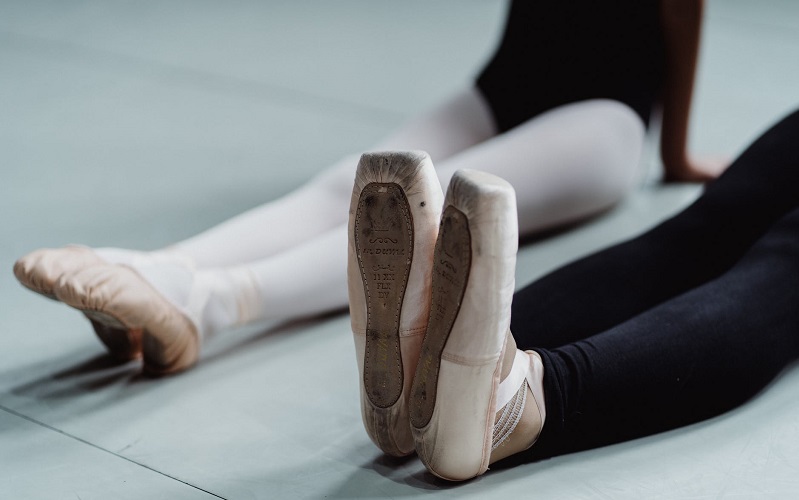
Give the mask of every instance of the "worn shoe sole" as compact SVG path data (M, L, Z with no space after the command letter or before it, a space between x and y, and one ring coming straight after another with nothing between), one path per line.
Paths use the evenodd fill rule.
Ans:
M461 306L463 296L467 286L471 261L471 237L466 216L450 204L444 211L434 255L434 264L432 282L432 301L430 318L411 392L410 422L414 427L423 428L430 422L435 405L441 356Z
M413 224L406 196L400 187L393 183L371 183L363 189L357 208L354 236L358 262L366 296L367 316L366 348L364 362L364 383L366 394L373 405L379 408L387 408L396 403L402 393L403 383L403 368L400 348L399 325L401 309L413 256Z
M414 452L415 447L409 423L408 410L410 388L430 310L430 276L443 196L430 158L424 152L380 152L363 154L358 166L351 202L349 225L348 283L352 328L360 377L361 409L365 429L373 442L385 453L395 456L404 456Z

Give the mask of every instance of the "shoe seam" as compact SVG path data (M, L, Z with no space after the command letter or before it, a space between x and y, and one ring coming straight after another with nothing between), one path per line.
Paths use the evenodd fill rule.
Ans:
M482 359L468 358L460 355L443 352L441 356L441 360L445 360L455 364L466 366L478 366L489 365L496 362L500 359L501 353L489 355Z

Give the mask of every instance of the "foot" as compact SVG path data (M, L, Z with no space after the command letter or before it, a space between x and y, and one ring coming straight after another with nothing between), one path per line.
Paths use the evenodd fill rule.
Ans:
M543 426L544 416L541 362L536 354L518 351L509 330L518 237L514 191L508 183L494 176L474 171L458 171L449 186L434 256L431 314L411 392L410 413L411 426L419 456L433 474L448 480L465 480L484 473L489 464L532 446Z
M364 153L359 163L350 207L348 274L350 310L359 370L362 417L367 433L380 449L393 456L404 456L413 452L414 444L408 421L408 395L429 313L432 260L443 195L433 166L428 156L420 152L396 153Z
M68 247L60 250L40 250L20 259L15 267L15 273L23 284L79 310L90 320L96 332L113 356L125 359L143 357L144 371L154 376L184 371L198 361L202 340L205 336L248 320L247 312L254 310L252 306L260 299L247 268L238 268L196 271L179 258L171 258L163 253L151 254L113 249L94 250L81 247ZM121 259L125 263L113 263L110 258Z
M94 251L87 247L74 245L58 249L40 249L32 252L17 260L13 268L15 276L22 285L35 292L57 301L54 291L55 284L62 275L70 273L96 263L99 257Z
M83 312L94 323L102 325L115 331L138 332L141 337L141 346L145 373L156 375L171 373L186 369L196 362L200 348L200 334L196 315L180 308L161 293L137 270L131 267L99 261L76 272L63 275L53 287L57 299Z
M57 300L55 289L56 285L61 278L100 264L143 264L160 262L165 263L172 262L193 267L187 257L169 250L154 252L142 252L113 248L93 249L83 246L72 245L59 249L40 249L30 253L19 259L14 266L14 273L19 282L27 288L50 299ZM123 327L118 321L111 321L106 318L101 320L93 313L86 314L93 327L95 332L112 356L123 361L142 357L142 331L138 329L130 329Z
M24 287L48 298L58 300L55 293L56 282L62 277L99 264L115 263L93 249L77 245L71 245L63 248L44 248L30 253L19 259L14 265L14 275ZM97 336L112 356L123 361L141 357L141 343L142 331L136 329L130 330L111 323L98 321L87 315ZM132 258L134 254L144 253L125 250L111 252L111 257L127 257Z

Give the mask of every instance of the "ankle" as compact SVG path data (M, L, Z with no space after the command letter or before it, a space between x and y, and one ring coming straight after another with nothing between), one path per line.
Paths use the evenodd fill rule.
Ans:
M528 449L534 445L543 427L543 419L537 407L535 399L530 389L525 383L521 388L516 398L505 408L497 412L494 439L495 443L492 447L489 463L495 462ZM507 432L506 436L499 435L502 432ZM497 442L498 438L502 439Z
M529 373L519 387L517 392L507 404L498 410L495 416L495 421L492 450L489 463L495 462L528 449L533 446L542 431L546 415L543 393L543 365L540 357L535 351L527 351L523 354L529 359Z
M263 309L261 295L253 273L246 267L228 268L204 270L196 272L191 308L194 308L194 313L202 321L204 334L212 334L261 319Z

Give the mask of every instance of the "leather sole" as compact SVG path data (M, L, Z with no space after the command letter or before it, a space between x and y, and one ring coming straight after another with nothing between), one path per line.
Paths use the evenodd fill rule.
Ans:
M432 281L432 290L431 313L427 331L422 346L420 357L411 391L410 422L416 428L424 428L432 417L435 405L441 356L459 311L468 280L471 263L471 237L466 216L450 204L443 212L439 235L435 248Z
M413 223L407 199L401 187L394 183L369 183L362 191L358 202L354 230L355 249L366 298L367 320L363 381L365 392L371 404L378 408L387 408L397 403L403 391L403 369L399 331L401 310L413 256ZM389 436L392 432L390 428L374 429Z

